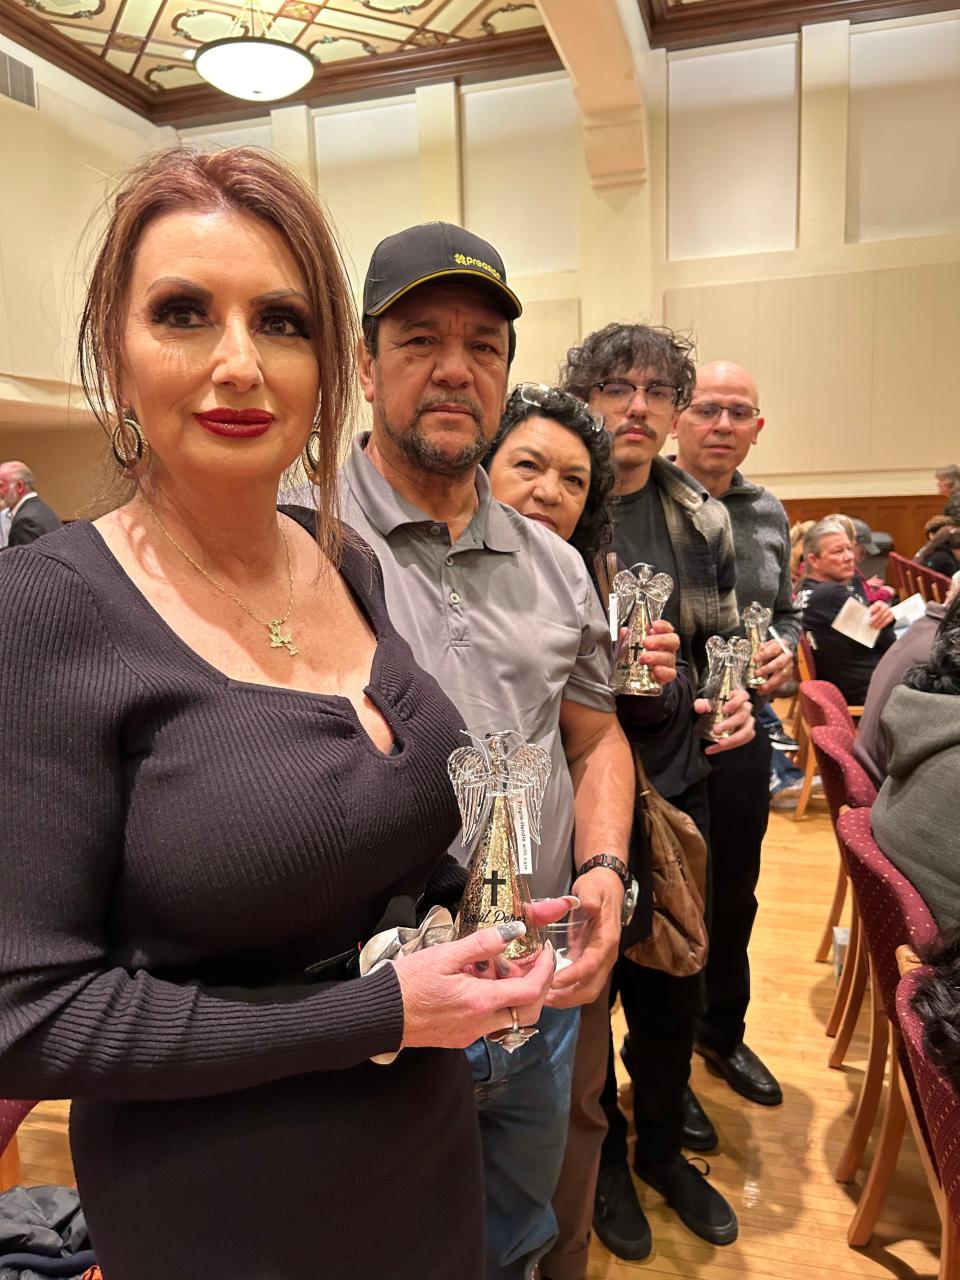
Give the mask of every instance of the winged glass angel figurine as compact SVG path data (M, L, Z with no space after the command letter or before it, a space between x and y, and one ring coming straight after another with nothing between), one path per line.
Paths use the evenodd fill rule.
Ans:
M743 611L742 620L751 649L747 675L747 688L759 688L765 683L764 678L759 675L757 661L760 648L764 644L773 615L771 608L762 606L758 601L753 601Z
M728 734L717 734L717 726L724 718L723 705L735 691L743 688L744 672L751 655L751 641L741 638L733 638L728 641L715 635L708 639L705 646L708 665L708 674L700 696L711 700L712 711L706 714L707 723L701 731L704 735L718 741Z
M456 749L447 762L462 817L462 840L465 847L476 841L468 866L468 878L460 907L459 936L464 937L482 928L512 920L522 920L527 926L527 934L509 943L504 953L509 960L520 960L535 953L543 945L540 933L523 908L531 900L524 876L532 873L532 841L539 842L541 804L551 768L550 754L542 747L528 745L516 730L487 733L482 739L467 733L473 745Z
M656 572L652 565L637 562L631 569L618 572L612 581L611 620L616 617L617 631L629 622L629 634L619 650L611 683L614 692L643 696L660 696L663 688L648 667L639 661L646 646L647 633L654 622L662 616L663 609L673 590L674 582L668 574Z

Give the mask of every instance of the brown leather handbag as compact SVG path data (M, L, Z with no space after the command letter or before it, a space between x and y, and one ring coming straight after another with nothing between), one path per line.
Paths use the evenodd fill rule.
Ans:
M708 945L704 908L707 864L707 849L705 841L691 818L664 799L649 782L638 749L634 744L633 752L637 778L637 809L649 847L653 884L653 924L648 937L624 948L624 956L635 963L677 976L697 974L706 964Z

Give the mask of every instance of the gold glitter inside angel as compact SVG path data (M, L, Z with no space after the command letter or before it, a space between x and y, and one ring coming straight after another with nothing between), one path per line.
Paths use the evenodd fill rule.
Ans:
M510 730L486 734L482 739L469 734L473 745L455 750L448 760L448 771L456 793L463 823L462 840L467 849L476 840L468 866L468 879L460 907L459 936L464 937L482 928L521 919L527 926L526 935L509 943L504 954L509 960L520 960L536 953L542 945L541 934L525 908L531 897L524 877L532 873L532 841L540 841L540 810L552 760L543 747L528 745L517 732Z
M629 625L629 634L619 650L611 684L613 691L639 696L660 696L663 689L649 667L640 661L650 628L662 615L663 609L673 590L674 582L666 573L657 573L650 564L636 563L631 569L619 571L612 581L611 612L619 626Z

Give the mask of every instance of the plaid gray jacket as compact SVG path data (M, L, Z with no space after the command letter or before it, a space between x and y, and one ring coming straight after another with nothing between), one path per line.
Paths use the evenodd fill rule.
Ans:
M723 503L710 497L691 477L665 458L658 456L652 462L651 477L657 488L670 538L674 549L680 579L676 586L679 597L680 634L684 653L692 663L699 677L705 674L705 644L710 635L730 636L738 630L739 622L736 594L736 565L733 539L729 516Z

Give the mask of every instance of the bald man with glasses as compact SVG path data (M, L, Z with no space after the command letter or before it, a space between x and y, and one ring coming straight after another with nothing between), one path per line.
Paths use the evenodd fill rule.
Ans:
M774 627L787 649L771 638L761 650L758 666L765 683L755 691L762 702L770 698L792 673L792 652L800 634L800 611L792 601L788 521L782 505L772 493L744 478L739 470L764 426L756 383L746 370L727 360L701 365L690 402L677 416L671 431L677 442L677 465L726 508L733 534L736 557L736 597L740 614L754 600L771 610ZM763 732L737 750L716 757L708 782L713 893L709 958L705 972L705 1009L698 1033L696 1050L743 1096L760 1105L777 1105L783 1098L777 1079L744 1042L746 1013L750 996L748 947L757 906L755 893L769 812L770 742Z

